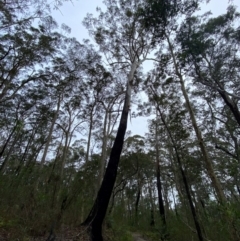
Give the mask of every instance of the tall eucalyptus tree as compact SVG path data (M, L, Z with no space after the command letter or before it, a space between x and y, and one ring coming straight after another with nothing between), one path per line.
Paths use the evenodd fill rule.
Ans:
M192 74L197 82L211 89L212 93L218 93L222 100L229 109L237 122L240 126L240 113L238 103L240 98L239 91L239 83L238 85L239 73L238 71L239 67L239 30L236 24L240 15L236 10L236 8L230 5L227 10L227 13L214 18L210 18L205 15L202 18L198 17L189 17L182 25L179 33L177 39L182 48L181 65L191 65L193 68Z
M127 125L129 109L131 108L131 92L133 87L139 85L135 78L138 67L146 60L149 53L154 48L154 43L152 37L139 22L137 11L144 2L131 0L125 1L122 0L116 1L105 0L104 2L106 6L106 11L104 12L99 9L99 17L95 18L90 14L85 18L84 23L95 40L99 47L99 49L104 55L106 59L116 72L121 71L126 77L125 94L125 98L118 130L111 152L107 168L103 180L93 207L84 223L82 224L90 226L92 240L102 241L102 223L106 214L107 209L116 178L118 165L121 153Z

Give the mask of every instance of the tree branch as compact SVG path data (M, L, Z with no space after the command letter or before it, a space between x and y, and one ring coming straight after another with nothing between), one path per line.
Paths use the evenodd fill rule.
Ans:
M225 148L216 144L215 147L217 149L221 150L235 159L238 160L237 156L233 154Z

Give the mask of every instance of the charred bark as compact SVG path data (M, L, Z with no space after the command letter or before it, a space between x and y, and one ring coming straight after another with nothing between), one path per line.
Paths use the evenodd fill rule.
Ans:
M160 168L159 151L158 143L157 128L157 124L156 127L156 137L155 135L156 143L156 174L157 184L158 200L160 216L162 221L163 226L167 226L166 225L165 211L164 206L162 192L162 186L160 176Z
M138 209L140 198L141 194L140 196L141 192L141 188L140 187L137 193L137 196L135 204L135 217L136 225L138 222Z
M118 166L123 146L124 138L127 127L127 123L129 110L129 106L131 94L131 87L129 82L128 82L125 99L124 106L122 112L120 121L116 137L111 151L109 160L108 164L102 183L95 201L93 206L88 216L82 225L89 226L89 230L91 235L91 241L103 241L102 234L102 224L105 217L110 199L116 179Z

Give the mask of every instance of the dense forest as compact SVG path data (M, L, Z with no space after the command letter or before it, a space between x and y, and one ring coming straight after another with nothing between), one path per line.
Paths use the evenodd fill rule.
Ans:
M150 241L240 241L240 27L239 23L240 15L231 0L225 12L219 16L213 16L210 11L203 14L199 13L201 3L208 2L203 0L104 0L105 10L97 9L98 15L89 14L83 17L83 24L89 32L89 40L80 41L69 36L70 28L64 24L59 26L51 15L51 7L61 8L62 0L56 0L49 6L45 0L1 0L0 5L0 188L0 240L19 241L41 240L48 241L60 240L123 241L143 240ZM133 135L127 129L127 123L136 122L140 116L148 117L148 129L145 135ZM151 71L145 71L143 66L146 61L153 61Z

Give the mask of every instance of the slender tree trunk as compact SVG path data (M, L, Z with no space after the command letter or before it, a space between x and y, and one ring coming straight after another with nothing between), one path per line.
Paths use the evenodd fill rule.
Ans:
M11 138L13 135L15 131L17 126L15 125L7 139L0 152L0 159L2 157L9 142L10 142Z
M36 132L36 128L33 128L32 132L28 140L28 142L23 154L18 166L16 170L15 169L15 174L18 175L19 175L20 172L24 164L26 156L29 150L30 144L32 144L34 137L34 136Z
M155 140L156 146L155 144L156 154L156 174L157 184L158 200L160 216L162 221L163 226L167 227L166 226L166 223L165 212L163 200L162 191L162 186L160 176L160 168L159 151L158 135L157 132L157 126L156 124L155 136Z
M4 173L5 170L7 166L8 161L11 155L13 149L18 140L18 133L14 138L9 149L8 150L4 160L2 163L1 167L0 168L0 173Z
M112 114L111 112L108 112L108 121L107 134L110 135L111 133L111 128ZM114 128L116 121L112 126L112 128Z
M226 104L229 108L233 114L239 126L240 126L240 112L238 108L238 105L227 95L225 91L220 91L220 90L218 91L221 96L225 102Z
M57 120L60 108L61 100L60 95L58 98L57 109L54 115L54 117L51 123L49 131L46 142L42 158L41 159L40 165L38 170L38 174L36 178L36 180L34 186L34 191L36 191L38 187L41 178L40 175L41 171L43 168L43 166L45 163L46 158L48 151L52 138L52 136L55 124L56 124L56 120Z
M138 211L139 203L141 195L141 188L139 187L137 194L135 205L135 222L138 226Z
M58 117L59 112L60 108L61 99L59 95L57 106L57 109L54 115L54 117L51 123L51 124L48 135L46 143L44 150L43 155L41 159L40 168L40 172L42 168L45 162L45 161L48 151L52 138L52 136L55 124Z
M64 170L65 165L67 156L67 154L69 147L69 138L70 132L69 134L70 128L71 127L69 127L65 134L66 134L65 139L64 147L63 150L63 154L61 159L61 163L60 174L59 173L60 177L60 182L62 181Z
M107 123L108 115L108 111L106 108L106 111L104 121L103 132L102 149L100 164L99 169L98 186L97 188L99 189L101 185L104 173L106 160L107 154L107 137L108 139L107 133L108 135L107 130Z
M165 217L167 220L167 217L170 205L169 203L168 194L168 189L167 185L164 185L163 191L163 195L165 206Z
M151 210L151 217L150 226L154 227L155 225L155 220L154 211L155 211L153 198L151 186L150 184L151 182L149 179L148 184L149 194L150 198Z
M193 218L195 225L199 241L203 241L204 240L202 232L200 226L197 216L196 212L191 195L189 187L185 173L183 168L182 163L175 141L172 136L170 129L169 129L164 117L161 110L158 105L156 106L159 113L162 121L166 129L171 141L173 145L174 150L176 155L176 157L180 171L183 181L186 192L190 207ZM153 89L152 90L155 96L156 95Z
M175 198L175 194L173 190L173 186L171 184L171 189L173 200L175 213L178 220L179 219L179 215L178 212Z
M117 133L111 152L108 164L102 183L95 201L91 211L86 219L82 225L90 225L91 237L92 241L103 241L102 234L102 224L106 214L109 202L116 179L118 166L123 146L124 138L127 127L128 115L130 106L131 94L131 87L133 78L137 67L137 63L136 62L132 64L131 70L128 77L127 87L125 96L125 100L118 129Z
M213 165L210 159L203 140L201 131L198 126L197 124L193 110L187 94L182 76L180 75L179 75L181 86L182 91L187 105L190 116L198 141L206 166L207 172L212 182L212 186L213 186L216 192L218 199L221 203L225 203L226 202L226 198L221 185L218 179L215 174L214 170Z
M69 122L69 126L67 130L66 132L65 130L65 141L63 150L63 154L60 160L61 165L59 175L59 177L55 186L55 192L53 197L53 201L55 197L55 205L56 203L58 204L62 202L62 200L60 200L61 195L60 197L61 188L63 181L64 173L64 169L66 161L69 148L71 142L72 136L73 133L70 132L71 128L71 121ZM57 220L56 221L57 223Z
M226 197L223 191L223 189L214 171L213 165L210 159L203 140L201 131L198 127L193 110L186 91L182 75L181 74L178 69L175 57L173 50L173 47L170 41L169 36L165 34L166 37L168 42L170 51L173 58L173 61L176 75L178 76L181 84L181 88L183 93L193 126L198 140L201 151L203 155L203 158L205 162L207 172L210 178L217 195L217 197L221 204L224 205L227 201ZM221 88L218 91L220 95L233 114L238 124L240 125L240 113L237 104L228 96L219 82L215 81L219 86ZM232 240L236 241L240 238L237 232L236 231L234 222L229 216L228 218L228 213L226 209L224 214L226 219L230 224L231 228L230 235L231 233ZM200 78L202 79L201 73L199 71ZM209 65L210 67L210 63L208 63Z
M157 121L156 123L155 130L155 139L156 161L156 170L157 188L158 198L159 212L161 219L162 223L161 228L161 240L165 240L167 239L169 235L167 229L167 227L166 218L164 205L162 192L163 192L162 188L160 167L159 147L158 136Z
M216 79L213 76L213 79L216 84L218 88L216 88L218 92L224 101L225 103L229 108L236 120L239 126L240 126L240 113L237 102L227 94L225 90L223 85ZM203 85L204 83L204 78L203 78L201 73L198 69L198 68L195 63L195 67L197 68L197 73L199 76L202 81L203 79ZM210 70L211 75L212 75L211 71L212 67L211 64L207 58L204 58L208 64L208 66Z
M194 113L190 102L185 88L184 82L181 75L179 75L181 86L182 91L187 105L190 116L198 141L206 166L207 172L212 182L212 186L213 186L216 192L218 198L221 203L225 203L226 202L226 198L221 185L218 179L215 174L214 170L213 165L210 159L203 140L201 131L198 126L196 121Z
M141 197L142 187L142 182L139 175L139 169L137 172L137 179L138 187L136 199L135 204L135 224L138 225L138 214L139 202Z
M59 159L60 148L61 148L64 136L64 134L62 134L61 140L59 146L58 146L55 158L53 162L53 165L52 166L50 175L49 175L47 183L50 184L52 180L53 175L57 161L58 157Z
M108 137L110 133L111 129L111 116L113 106L117 98L116 96L106 107L104 104L105 112L104 122L103 129L103 137L102 144L101 159L99 169L98 184L97 189L98 191L101 185L104 174L106 164L107 154L107 147ZM114 124L112 127L113 128L114 128Z
M213 165L210 159L206 148L203 140L201 131L198 126L197 123L193 109L191 104L185 87L183 78L181 74L178 69L172 45L168 36L166 35L169 47L173 60L176 75L177 75L180 81L181 87L182 92L184 97L193 127L198 140L199 145L205 162L206 168L208 175L210 178L213 186L216 192L218 198L221 203L225 203L226 202L226 198L224 194L223 189L218 179L215 174L214 170Z
M86 162L88 162L89 158L90 147L91 139L93 124L93 106L91 111L90 115L91 113L90 120L88 138L87 146L86 157Z

